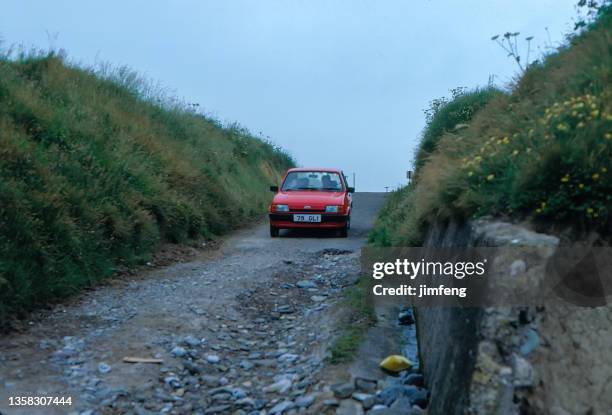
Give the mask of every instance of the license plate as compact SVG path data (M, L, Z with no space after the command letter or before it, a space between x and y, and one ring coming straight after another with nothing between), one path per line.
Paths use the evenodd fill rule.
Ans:
M293 217L294 222L311 222L320 223L321 221L321 215L319 214L294 214Z

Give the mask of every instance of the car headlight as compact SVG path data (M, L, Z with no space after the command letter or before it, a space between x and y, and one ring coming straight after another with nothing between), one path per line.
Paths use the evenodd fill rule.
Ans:
M280 204L279 205L275 205L275 211L280 212L288 212L289 210L289 209L288 205Z
M338 213L339 209L339 206L334 205L332 206L326 206L325 211L327 213Z

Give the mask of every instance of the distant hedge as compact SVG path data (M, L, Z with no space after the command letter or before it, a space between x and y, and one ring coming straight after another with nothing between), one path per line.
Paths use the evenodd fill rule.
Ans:
M416 163L418 167L422 166L425 162L427 157L434 152L441 137L447 132L458 131L466 127L477 112L483 108L494 98L503 94L500 90L493 87L482 88L467 92L465 91L456 91L455 98L449 101L441 100L434 101L437 106L430 115L430 119L423 133L416 158Z

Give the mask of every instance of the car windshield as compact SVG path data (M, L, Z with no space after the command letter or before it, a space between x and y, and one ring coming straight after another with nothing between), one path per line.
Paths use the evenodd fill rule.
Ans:
M327 191L341 191L343 188L342 182L339 174L334 172L316 171L295 171L288 174L283 183L281 190L284 191L304 190Z

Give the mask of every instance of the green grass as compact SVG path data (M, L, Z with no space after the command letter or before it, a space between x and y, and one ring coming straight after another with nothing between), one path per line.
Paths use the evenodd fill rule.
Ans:
M576 237L595 231L605 236L612 230L612 161L612 61L611 8L607 7L602 10L597 20L584 32L570 39L567 45L530 67L507 93L495 93L487 97L486 104L463 121L466 125L459 129L448 128L456 121L447 115L447 107L462 108L466 103L466 96L460 96L434 113L425 130L423 143L427 148L420 150L421 160L417 165L415 182L392 195L382 212L370 237L372 243L380 245L419 245L429 224L441 221L462 220L489 215L532 221L544 229L572 228Z
M330 353L329 362L333 364L340 364L349 362L353 360L361 344L366 331L376 322L375 312L370 301L369 288L370 279L361 276L357 284L347 289L343 293L344 297L341 305L344 310L348 310L348 320L344 325L340 325L340 333L335 339L329 350Z
M330 350L331 355L328 361L332 364L339 364L351 362L354 358L362 342L365 331L364 327L349 327L344 329L338 338L336 338Z
M112 274L117 267L134 265L146 261L161 241L182 242L201 237L214 237L237 227L264 212L270 196L268 186L277 182L282 172L293 164L292 159L280 149L251 135L239 126L224 127L153 88L134 73L124 68L95 71L66 64L64 59L52 53L22 53L10 58L4 53L0 61L0 328L37 305L65 297Z
M501 90L491 87L483 88L468 92L461 90L455 90L453 99L449 101L442 99L436 100L431 103L433 108L428 113L432 117L428 121L427 129L423 133L416 157L416 165L420 168L426 161L427 157L431 155L435 150L441 137L448 132L459 131L467 126L477 112L483 108L494 98L502 94Z

